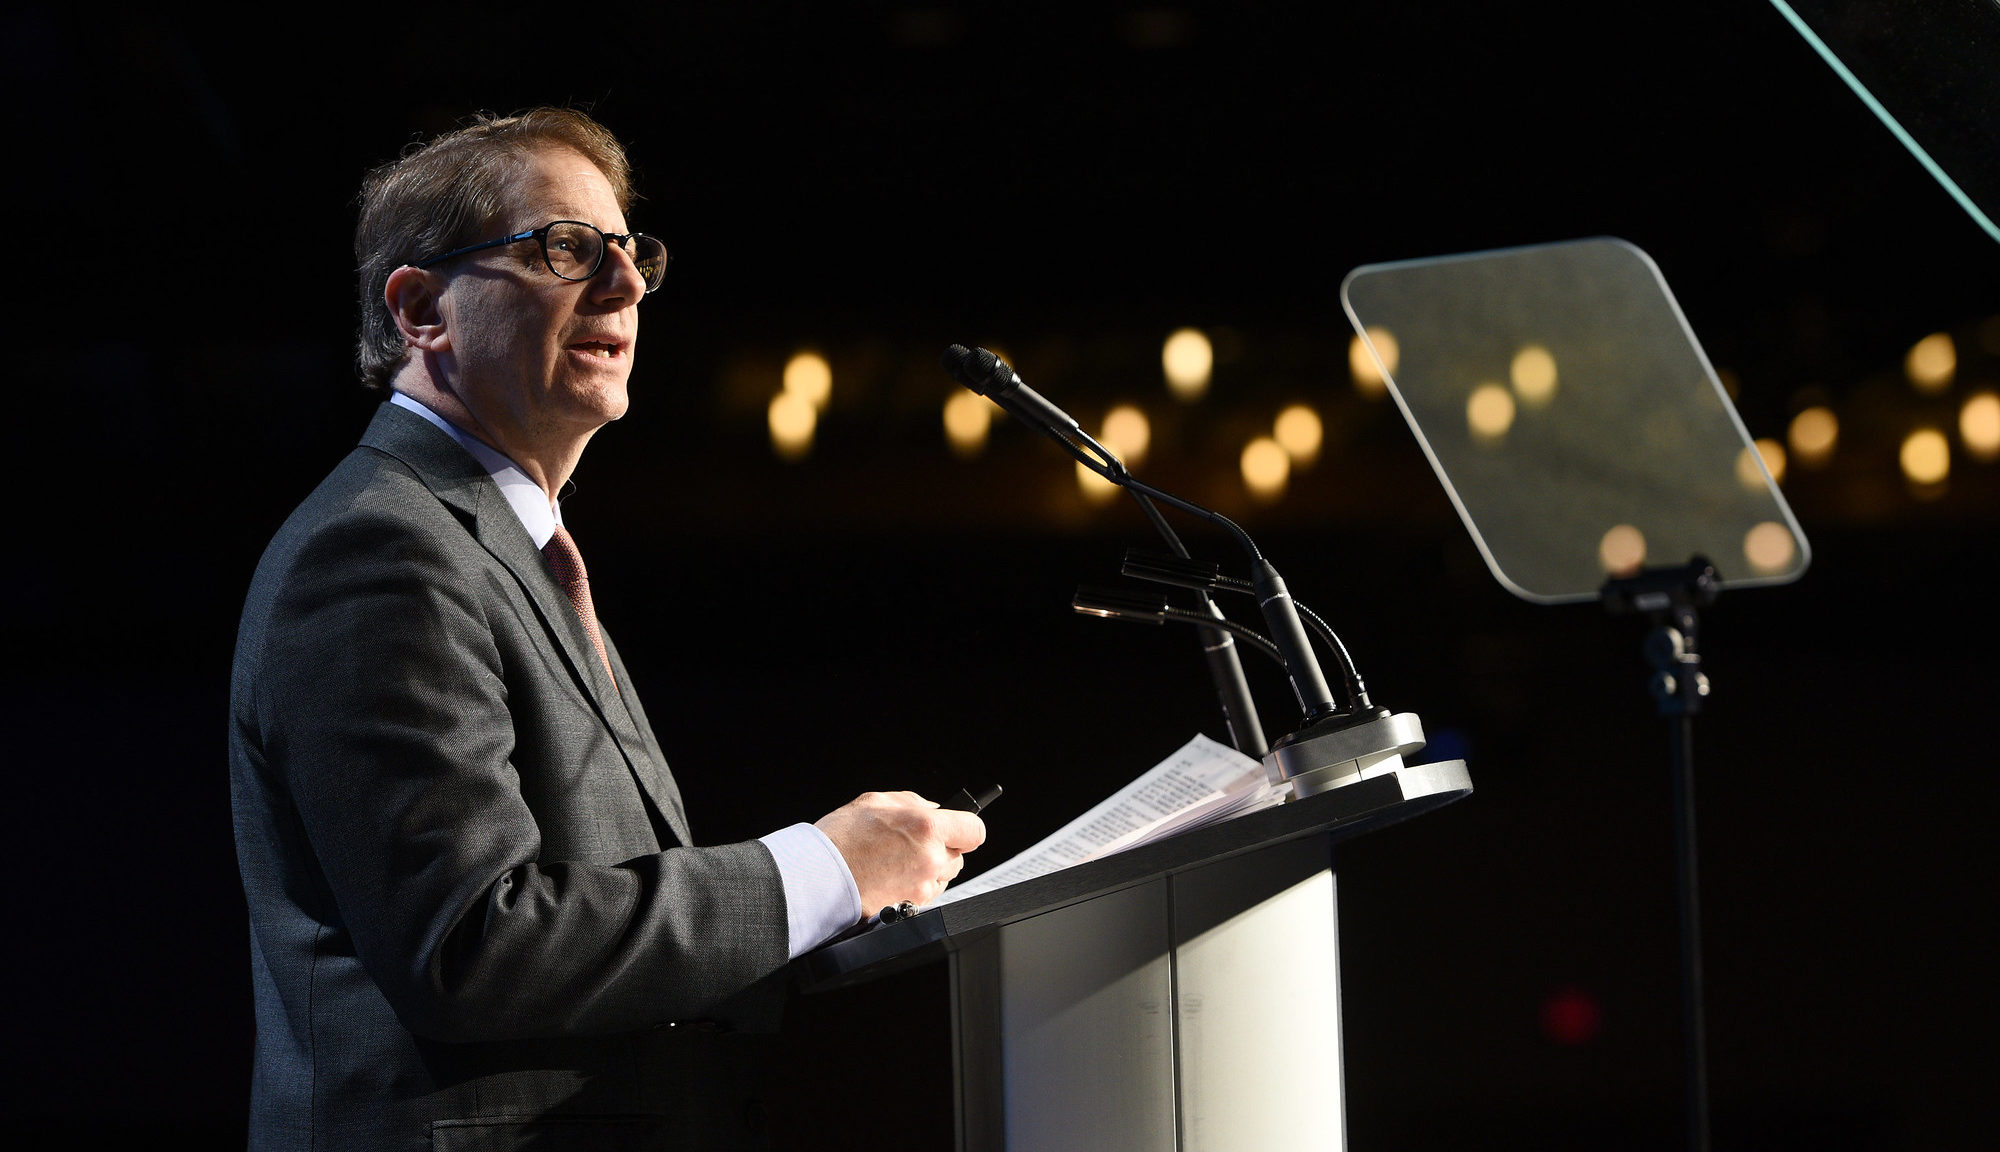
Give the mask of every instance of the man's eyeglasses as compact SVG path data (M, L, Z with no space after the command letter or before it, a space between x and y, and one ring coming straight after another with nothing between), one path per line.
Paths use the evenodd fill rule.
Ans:
M449 251L416 263L417 268L426 269L448 259L482 250L537 239L547 266L559 278L571 281L588 281L598 273L610 244L617 244L632 259L645 284L645 292L650 293L661 285L670 259L667 248L659 238L639 233L609 234L586 222L559 220L533 230Z

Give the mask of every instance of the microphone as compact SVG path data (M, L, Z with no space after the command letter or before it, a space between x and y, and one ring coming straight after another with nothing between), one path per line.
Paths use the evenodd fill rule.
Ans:
M1023 383L1018 374L994 353L983 348L970 349L953 343L942 356L943 368L961 385L992 400L1026 422L1052 432L1081 434L1080 426L1074 418Z
M953 344L941 355L942 366L959 384L994 401L1017 419L1047 435L1086 468L1125 488L1177 555L1187 557L1187 550L1152 502L1154 495L1203 516L1214 514L1136 482L1116 455L1082 430L1075 419L1023 383L1017 373L992 351ZM1205 657L1234 746L1249 755L1261 757L1269 749L1230 633L1237 631L1203 591L1196 591L1208 615L1200 631Z
M991 351L953 344L942 354L942 366L958 383L986 397L1060 444L1076 459L1130 493L1181 561L1189 561L1189 553L1154 505L1155 499L1207 520L1232 534L1251 559L1251 581L1227 580L1197 564L1170 564L1131 574L1195 588L1208 614L1179 612L1127 597L1079 596L1073 606L1082 613L1157 623L1172 619L1198 624L1226 719L1239 750L1261 757L1273 784L1290 784L1296 799L1403 766L1402 757L1425 746L1420 720L1412 713L1395 714L1371 703L1343 646L1315 616L1313 621L1329 636L1342 668L1349 698L1345 709L1338 706L1316 660L1297 605L1278 573L1243 529L1225 516L1137 480L1110 451L1083 432L1074 419L1021 382L1015 371ZM1230 634L1237 634L1278 656L1304 715L1302 727L1266 748ZM1267 638L1225 619L1206 594L1209 587L1240 591L1247 582L1271 633Z

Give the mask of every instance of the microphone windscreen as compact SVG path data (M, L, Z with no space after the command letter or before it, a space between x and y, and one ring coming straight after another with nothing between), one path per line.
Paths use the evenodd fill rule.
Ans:
M969 349L955 343L947 349L942 358L942 367L962 385L982 395L993 395L996 367L1001 363L996 354L983 348Z
M947 373L962 383L964 379L964 366L972 357L972 351L962 344L953 344L946 349L942 356L941 364Z

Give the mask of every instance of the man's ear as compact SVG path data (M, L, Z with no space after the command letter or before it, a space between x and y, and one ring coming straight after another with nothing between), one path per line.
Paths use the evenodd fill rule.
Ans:
M424 352L442 352L450 349L449 335L440 304L442 277L404 264L392 272L385 285L384 299L389 312L408 346Z

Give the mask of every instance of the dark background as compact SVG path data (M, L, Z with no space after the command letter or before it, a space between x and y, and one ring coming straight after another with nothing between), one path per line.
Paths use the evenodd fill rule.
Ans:
M629 142L646 197L631 219L675 248L669 284L649 302L631 415L595 440L565 512L706 840L742 839L827 810L864 788L1004 782L986 863L1026 846L1216 720L1190 637L1086 621L1065 605L1149 533L1130 506L1086 507L1053 448L1010 426L975 460L952 457L937 430L945 343L991 343L1088 423L1121 399L1154 413L1152 480L1240 515L1299 592L1339 626L1380 702L1422 715L1439 754L1466 757L1479 791L1468 802L1356 843L1340 860L1349 1132L1356 1149L1675 1147L1680 1093L1666 733L1646 696L1639 621L1514 601L1491 580L1394 409L1348 383L1339 278L1361 263L1595 235L1626 237L1655 257L1755 435L1780 437L1798 407L1828 402L1844 421L1835 460L1785 481L1816 556L1798 585L1726 595L1704 618L1713 700L1696 731L1716 1147L1945 1148L1986 1146L1994 1047L1991 721L1995 467L1957 457L1948 486L1916 493L1896 473L1896 443L2000 375L2000 253L1766 3L1586 4L1128 8L1122 5L581 10L298 9L233 20L32 6L5 17L16 202L13 460L22 489L6 578L11 874L6 963L15 973L0 1122L21 1131L240 1143L251 1037L244 914L230 836L223 731L233 621L263 541L359 434L373 404L351 374L353 193L362 171L475 109L581 102ZM787 1145L947 1147L949 1068L941 966L862 990L798 1001L785 1043L800 1086L778 1121ZM1277 505L1246 501L1233 462L1243 440L1294 399L1328 420L1328 450ZM808 460L775 460L762 421L786 356L810 345L833 363L836 394ZM1216 384L1197 406L1171 406L1158 380L1160 339L1190 323L1217 335ZM1922 398L1900 381L1903 352L1934 330L1958 338L1960 378L1946 398ZM1260 678L1268 728L1290 727L1280 684ZM1184 524L1194 550L1237 566L1225 539ZM1596 1022L1579 1037L1547 1025L1564 1004Z

